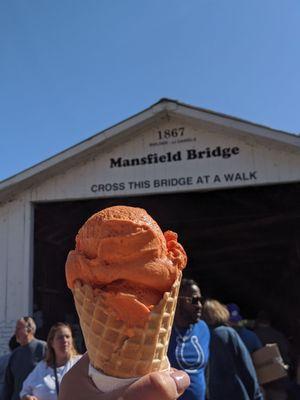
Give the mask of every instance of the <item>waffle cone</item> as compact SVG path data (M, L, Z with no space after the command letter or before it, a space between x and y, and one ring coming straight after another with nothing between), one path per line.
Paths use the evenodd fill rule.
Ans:
M144 328L135 327L131 329L122 321L118 319L106 305L100 289L94 289L89 285L76 281L73 291L75 303L91 364L95 368L108 375L121 378L126 378L142 376L150 372L167 369L169 365L167 354L168 346L174 317L181 278L181 273L179 278L174 283L169 293L165 292L163 298L152 310Z

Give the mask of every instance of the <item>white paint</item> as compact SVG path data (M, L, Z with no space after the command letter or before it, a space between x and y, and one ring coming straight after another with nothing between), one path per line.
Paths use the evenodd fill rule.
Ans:
M26 231L24 217L24 202L17 201L10 204L10 212L8 220L7 232L6 233L8 237L7 248L7 287L6 310L6 318L10 320L18 316L25 315L28 311L29 301L28 296L29 278L26 266L27 261L25 255Z
M0 281L0 321L6 320L7 316L6 314L7 310L7 285L8 263L8 213L9 215L8 209L8 205L6 205L1 208L0 221L0 249L1 259L0 264L1 268L0 273L1 278Z
M15 327L15 320L7 320L3 319L5 320L0 320L0 356L9 352L9 348L8 344L11 337L14 333Z

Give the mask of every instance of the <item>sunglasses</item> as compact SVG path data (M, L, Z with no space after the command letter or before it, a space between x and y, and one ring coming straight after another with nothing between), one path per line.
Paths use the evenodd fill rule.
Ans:
M179 298L184 299L185 299L187 303L189 303L193 305L195 305L199 303L203 304L205 300L204 299L203 297L199 296L190 297L186 296L179 296Z

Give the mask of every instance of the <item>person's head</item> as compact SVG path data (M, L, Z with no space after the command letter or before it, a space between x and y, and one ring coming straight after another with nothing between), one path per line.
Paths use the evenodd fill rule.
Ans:
M229 318L229 312L226 307L226 306L222 304L218 301L213 299L210 299L205 301L203 308L203 313L202 317L205 322L210 326L213 326L224 325L228 324Z
M32 318L28 316L24 316L17 321L15 331L16 339L18 343L22 346L23 346L31 342L31 341L34 337L36 330L36 325L33 319L34 318Z
M177 307L175 319L175 324L179 326L185 327L195 323L199 321L201 317L202 309L202 299L200 289L198 285L194 280L190 279L183 279L181 285L178 298L178 302Z
M229 312L229 321L230 325L234 326L239 324L242 320L243 319L240 313L240 309L237 304L233 303L230 303L226 305Z
M74 343L72 332L70 325L60 322L53 325L50 329L47 340L46 362L49 366L53 366L57 360L68 360L73 356L77 354Z

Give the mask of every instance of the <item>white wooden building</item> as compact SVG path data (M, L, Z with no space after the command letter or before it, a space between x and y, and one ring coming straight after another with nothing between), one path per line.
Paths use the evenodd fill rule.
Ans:
M63 277L64 258L73 245L76 231L89 214L104 206L120 203L145 207L163 227L176 229L184 244L190 248L192 266L189 273L207 281L211 290L215 285L227 301L229 294L221 290L223 276L220 268L235 276L237 266L233 264L242 247L244 255L237 260L240 265L243 258L252 259L256 253L258 258L253 260L253 265L266 265L266 258L260 260L262 242L265 246L264 257L274 257L267 262L275 266L275 252L280 262L298 249L297 234L300 230L300 210L296 201L281 208L282 200L275 205L272 201L287 194L290 202L297 198L300 205L300 137L235 118L166 99L162 100L136 115L0 183L0 353L5 351L16 321L22 315L43 313L47 328L58 312L58 319L69 319L72 312L71 299ZM245 303L252 300L250 288L254 286L255 277L249 277L256 267L244 266L242 275L249 284L244 288L240 278L241 291L231 291L237 299ZM269 273L269 280L281 278L281 272ZM219 248L231 236L232 242L226 244L226 254ZM297 255L288 260L289 266L296 263ZM205 252L216 237L219 243ZM243 246L236 243L247 232L248 236L243 239ZM197 209L202 210L209 210L196 218ZM233 253L230 266L221 261L230 258ZM213 258L210 270L215 272L210 276L207 266ZM283 227L290 227L292 233L282 232ZM186 238L189 230L193 232L189 242ZM267 280L268 271L260 278ZM246 212L247 198L251 203Z

